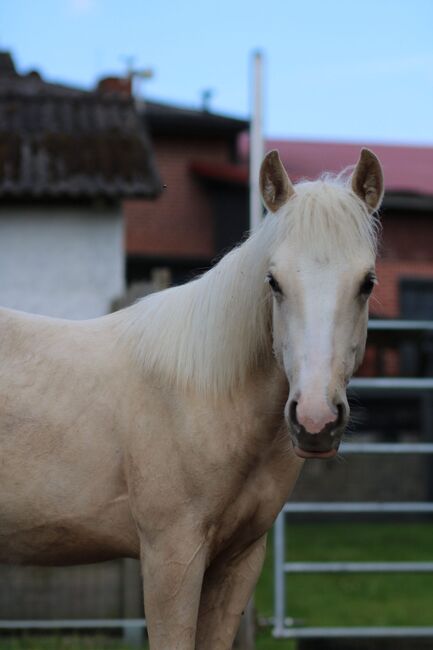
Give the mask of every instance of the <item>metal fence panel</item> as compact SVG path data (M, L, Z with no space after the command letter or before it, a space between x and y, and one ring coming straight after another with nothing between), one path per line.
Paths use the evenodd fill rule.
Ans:
M433 627L295 627L287 624L285 595L285 576L289 573L389 573L400 572L409 573L433 572L433 562L285 562L285 515L289 513L334 514L389 513L410 514L433 513L433 502L335 502L299 502L286 504L277 519L274 531L274 620L273 635L278 638L363 638L396 637L428 638L433 636ZM423 430L430 429L432 420L433 378L356 378L350 383L349 390L360 394L364 392L391 395L397 395L403 391L425 396L429 403L428 412L424 412L424 418L428 425ZM341 446L341 454L433 454L433 443L346 443ZM372 321L368 327L374 330L433 331L433 321Z

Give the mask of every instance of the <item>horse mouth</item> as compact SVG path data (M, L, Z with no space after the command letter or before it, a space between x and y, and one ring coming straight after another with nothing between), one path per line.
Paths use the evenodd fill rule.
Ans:
M292 435L292 442L294 450L297 456L304 459L313 459L311 458L324 459L331 458L336 456L338 451L341 436L332 431L319 434L309 434L302 427L297 435Z
M328 450L324 451L316 451L306 450L298 446L294 446L294 450L297 456L303 459L325 459L335 457L337 454L337 448L332 448Z

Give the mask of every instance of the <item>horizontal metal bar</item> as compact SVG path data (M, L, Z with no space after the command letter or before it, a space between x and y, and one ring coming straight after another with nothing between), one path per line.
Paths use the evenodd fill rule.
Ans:
M433 454L433 443L343 443L340 447L339 451L344 454Z
M79 619L74 620L0 620L0 629L76 629L121 628L146 628L146 623L145 619Z
M424 391L433 391L433 377L418 378L394 377L373 377L363 378L353 378L349 385L349 389L358 392L366 390L399 390L419 392Z
M386 513L406 513L410 514L421 513L433 513L433 503L421 502L321 502L289 502L284 505L283 512L288 513Z
M378 319L376 320L370 320L368 324L368 329L372 331L401 331L399 330L408 331L433 331L433 320L408 320L398 319L388 320Z
M424 573L433 572L433 562L288 562L283 565L285 573L369 573Z
M273 636L277 638L379 638L390 637L394 638L399 637L404 638L426 638L433 637L433 627L429 626L423 627L407 626L409 627L322 627L300 628L286 628L280 629L274 628L273 632Z
M274 616L262 616L258 613L257 618L258 627L275 627L276 619ZM303 619L294 619L296 618L286 616L284 619L284 626L290 627L295 626L299 626L303 624Z

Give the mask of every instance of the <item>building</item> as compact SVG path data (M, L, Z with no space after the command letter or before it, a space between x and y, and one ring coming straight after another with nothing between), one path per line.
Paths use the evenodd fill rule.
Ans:
M149 199L157 196L161 189L146 129L130 98L83 91L45 82L36 71L25 75L18 74L9 53L0 53L0 305L37 313L70 318L95 317L110 312L112 301L125 290L124 228L122 202L127 198Z
M164 264L194 268L206 267L216 258L239 242L248 229L248 123L197 111L191 111L149 103L145 113L154 142L155 151L163 179L167 186L164 194L152 205L141 206L138 202L128 201L125 208L127 224L127 248L131 275L145 268L146 260ZM384 168L385 196L380 214L381 240L377 265L378 283L371 304L371 315L378 318L433 318L433 147L382 145L365 143L378 155ZM338 172L356 163L362 144L346 143L280 140L267 140L265 150L277 149L292 180L315 179L325 171ZM212 130L220 148L210 142L204 126ZM222 128L227 128L225 142L222 133ZM216 125L221 119L219 135Z
M150 132L156 162L164 187L162 194L152 204L136 199L127 199L124 204L128 281L134 282L146 279L153 267L169 267L174 283L185 281L208 267L219 257L241 239L248 227L248 198L243 177L237 179L236 174L243 171L237 163L237 144L239 134L248 129L248 121L197 110L192 110L147 101L139 107L143 120Z

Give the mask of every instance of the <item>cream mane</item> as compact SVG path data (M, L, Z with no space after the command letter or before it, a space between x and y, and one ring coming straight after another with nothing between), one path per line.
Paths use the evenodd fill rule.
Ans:
M171 383L191 387L204 393L216 395L227 393L244 382L249 373L272 358L271 303L270 291L265 280L270 259L279 243L287 236L298 238L300 250L314 249L315 254L327 253L339 246L348 256L364 245L375 255L377 238L377 223L360 200L349 188L345 178L327 176L317 181L301 183L296 186L296 195L275 214L268 214L257 232L223 258L216 266L199 278L181 286L150 295L122 313L129 316L123 319L123 333L142 367Z

